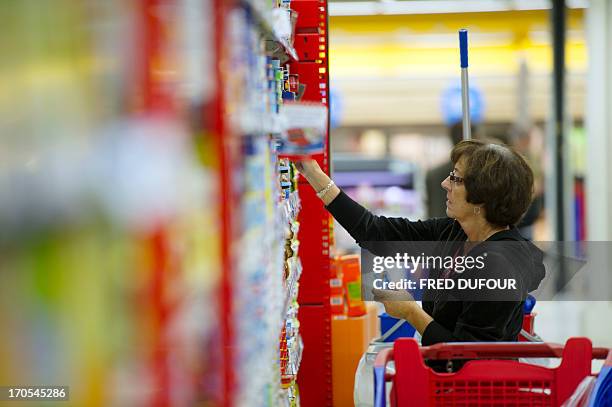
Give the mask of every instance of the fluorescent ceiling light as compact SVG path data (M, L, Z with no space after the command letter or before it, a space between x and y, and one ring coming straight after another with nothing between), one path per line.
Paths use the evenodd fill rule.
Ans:
M472 0L468 1L446 0L417 0L411 1L382 0L378 1L346 1L338 2L330 1L328 5L329 15L334 16L346 16L375 15L379 14L388 15L417 14L435 14L481 12L487 12L521 10L543 10L551 8L551 0ZM589 5L587 0L568 0L567 5L571 8L585 8Z

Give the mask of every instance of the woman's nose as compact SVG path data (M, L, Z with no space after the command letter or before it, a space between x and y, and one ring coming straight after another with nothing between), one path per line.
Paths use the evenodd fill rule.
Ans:
M441 183L442 188L446 190L447 191L451 191L450 177L448 175Z

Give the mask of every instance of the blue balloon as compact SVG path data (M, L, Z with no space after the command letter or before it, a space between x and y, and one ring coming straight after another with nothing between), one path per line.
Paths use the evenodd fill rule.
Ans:
M462 99L461 82L455 82L442 92L441 107L442 113L445 123L450 126L458 122L462 121L463 117L462 106ZM482 122L484 114L484 100L482 92L477 86L470 84L469 92L470 106L470 116L472 124L477 124Z

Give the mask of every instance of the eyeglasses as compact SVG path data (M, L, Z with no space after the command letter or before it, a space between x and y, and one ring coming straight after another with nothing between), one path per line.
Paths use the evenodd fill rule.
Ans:
M457 176L454 173L454 171L451 171L449 175L450 182L457 185L462 183L464 182L464 178Z

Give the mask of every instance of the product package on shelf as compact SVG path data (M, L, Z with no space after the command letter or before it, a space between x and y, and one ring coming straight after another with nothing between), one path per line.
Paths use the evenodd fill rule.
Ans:
M297 13L291 9L291 0L286 0L278 1L244 0L249 10L253 15L255 21L262 34L266 39L268 46L267 51L276 58L280 59L283 64L290 60L298 60L297 52L294 47L294 36Z
M284 123L284 131L280 133L278 138L279 144L279 150L282 155L294 158L300 158L323 153L325 146L325 140L327 132L328 114L328 110L326 106L322 104L299 102L284 103L281 116Z
M342 267L338 257L333 259L330 268L330 278L329 282L330 292L330 302L331 314L334 316L345 316L346 312L345 308L346 304L344 293Z
M366 311L365 303L362 301L361 282L360 259L358 255L345 255L341 256L336 256L332 261L329 284L330 288L330 303L332 315L337 318L355 317L364 315Z

